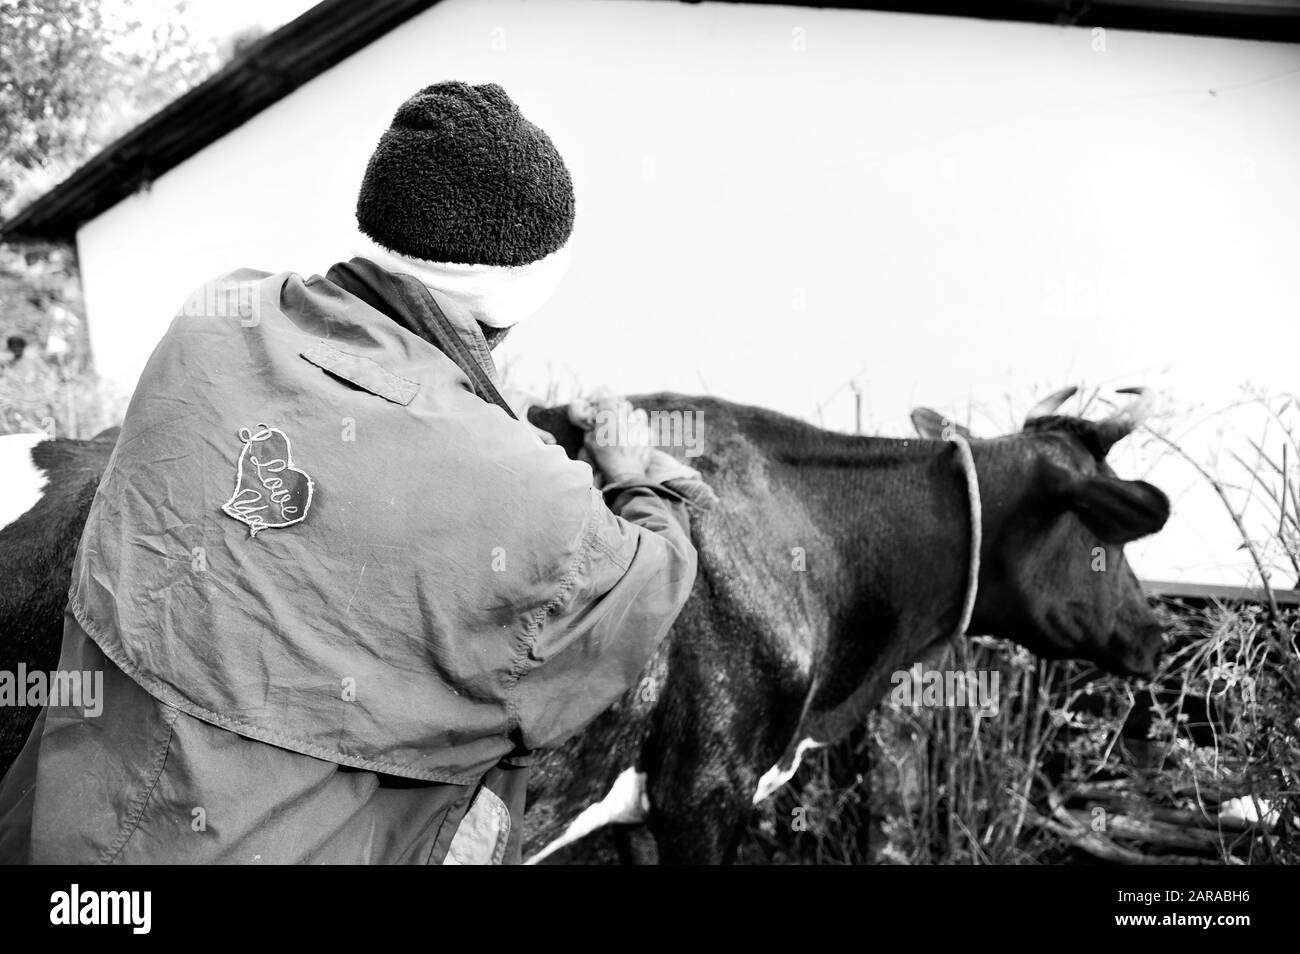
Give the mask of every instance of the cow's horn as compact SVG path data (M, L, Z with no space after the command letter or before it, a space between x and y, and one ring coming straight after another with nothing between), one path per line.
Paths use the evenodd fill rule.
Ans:
M1077 392L1077 387L1071 386L1057 391L1042 400L1031 408L1027 414L1025 420L1026 424L1034 419L1054 415L1062 404Z
M1117 389L1117 393L1136 395L1134 400L1117 412L1097 423L1096 427L1104 450L1108 450L1114 444L1140 426L1149 418L1155 408L1156 398L1155 394L1151 389L1143 387Z

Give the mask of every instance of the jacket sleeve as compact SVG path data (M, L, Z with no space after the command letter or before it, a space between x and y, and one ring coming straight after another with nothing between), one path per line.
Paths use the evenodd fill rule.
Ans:
M579 730L634 686L692 591L698 559L689 535L689 517L682 495L650 481L625 480L604 488L605 507L597 499L581 553L529 637L528 654L513 692L512 711L520 744L529 749L550 748Z

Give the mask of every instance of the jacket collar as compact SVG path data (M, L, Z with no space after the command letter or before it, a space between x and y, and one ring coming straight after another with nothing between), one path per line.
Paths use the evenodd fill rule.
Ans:
M499 394L500 383L490 350L480 327L460 309L458 318L423 285L409 276L389 271L366 259L360 257L332 265L325 278L444 353L465 371L476 391L484 400L500 405L513 417L514 413ZM459 341L447 342L439 339L453 333Z

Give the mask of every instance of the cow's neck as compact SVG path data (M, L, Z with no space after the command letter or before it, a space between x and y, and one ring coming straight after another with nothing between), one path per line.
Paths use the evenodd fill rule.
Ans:
M893 673L924 659L957 630L968 583L971 517L966 478L953 445L934 441L846 438L833 440L821 448L787 448L777 454L811 516L838 549L835 570L815 582L831 611L829 632L815 662L809 715L818 726L816 736L836 736L852 725L885 694ZM989 456L976 448L978 473L980 458Z

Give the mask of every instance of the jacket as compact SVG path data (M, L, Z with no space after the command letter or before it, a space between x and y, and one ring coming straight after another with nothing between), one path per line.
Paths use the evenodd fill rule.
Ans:
M590 468L539 442L528 426L481 399L456 363L383 310L410 306L400 295L368 303L328 278L240 271L203 286L182 308L146 366L89 516L73 572L63 650L69 666L101 654L123 704L104 707L103 723L133 711L157 731L152 743L110 726L88 743L84 715L50 709L20 760L35 777L26 794L4 793L0 810L28 799L32 860L428 860L445 855L486 775L508 773L514 755L554 745L582 727L634 684L692 589L696 564L684 506L677 494L646 481L594 490ZM204 798L217 762L255 788L271 779L287 783L279 799L248 795L243 821L225 818L225 839L167 838L170 828L190 826L188 800ZM315 804L301 824L340 836L293 847L274 828L307 793L329 788L321 779L295 787L314 772L374 791ZM63 786L87 759L102 766L94 799L114 805L111 820L68 832L50 829L78 813ZM111 792L124 770L147 781L149 765L170 760L173 774ZM393 799L387 815L365 819L381 789L424 794ZM153 827L135 801L166 800ZM520 785L506 786L522 809Z

